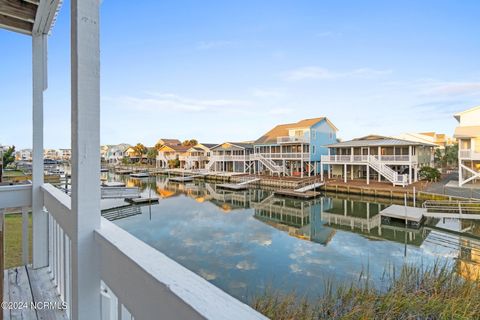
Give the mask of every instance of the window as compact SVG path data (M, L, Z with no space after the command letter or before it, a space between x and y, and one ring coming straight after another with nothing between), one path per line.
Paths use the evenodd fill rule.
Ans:
M316 151L315 146L312 146L312 153L315 154L316 154Z

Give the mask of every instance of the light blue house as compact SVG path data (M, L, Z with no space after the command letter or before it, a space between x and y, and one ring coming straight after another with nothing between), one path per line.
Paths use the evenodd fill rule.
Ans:
M328 149L324 146L337 142L336 133L338 130L328 118L324 117L319 118L305 119L295 123L277 125L261 137L254 142L254 151L253 160L255 160L255 169L256 173L266 173L291 176L298 176L302 177L315 175L321 171L321 155L328 155Z

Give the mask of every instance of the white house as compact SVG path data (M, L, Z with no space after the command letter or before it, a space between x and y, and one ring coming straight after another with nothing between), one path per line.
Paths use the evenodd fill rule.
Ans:
M32 149L22 149L18 151L16 151L15 155L15 159L18 161L32 161Z
M105 159L105 161L109 164L115 165L121 163L122 159L125 157L125 153L126 151L130 146L131 145L125 143L121 143L121 144L109 146L109 147L106 152Z
M480 177L480 106L478 106L456 114L453 117L458 121L459 125L456 127L454 137L458 139L459 147L458 159L459 165L459 186L462 186L470 182L476 182Z
M368 185L371 177L375 177L380 181L385 180L390 182L394 185L398 185L405 186L418 180L418 173L421 168L425 166L433 166L433 149L436 145L430 143L404 140L389 137L374 135L370 135L348 141L340 142L328 145L329 155L322 157L322 164L327 165L328 169L328 177L342 177L346 183L348 178L352 179L365 179ZM323 170L321 173L323 180Z

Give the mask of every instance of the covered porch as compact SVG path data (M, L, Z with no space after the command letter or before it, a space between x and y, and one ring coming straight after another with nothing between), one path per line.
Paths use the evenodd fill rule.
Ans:
M25 306L17 304L1 315L5 318L20 319L155 319L160 317L167 319L265 319L265 317L117 226L101 217L100 204L100 81L99 0L70 0L71 34L71 143L72 150L71 196L44 181L43 151L44 147L43 125L44 93L47 88L47 46L53 23L60 7L60 0L0 0L0 27L29 36L32 40L32 82L33 174L31 184L15 185L0 185L0 216L2 242L5 229L4 219L5 209L22 207L22 266L3 272L2 301L33 302ZM32 236L33 254L29 257L29 243L28 222L29 210L32 216L33 232ZM3 251L0 260L3 269Z

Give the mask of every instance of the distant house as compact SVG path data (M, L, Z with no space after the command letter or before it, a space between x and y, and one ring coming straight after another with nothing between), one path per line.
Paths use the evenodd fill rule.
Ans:
M69 161L71 158L71 149L60 149L59 148L58 153L60 160Z
M207 165L206 169L213 171L227 172L248 173L254 173L254 161L251 157L254 147L252 142L225 142L215 146L210 149L211 151L210 160Z
M454 137L458 140L459 146L458 160L459 162L459 186L463 186L467 183L476 182L480 179L480 106L458 113L453 116L459 123L455 130Z
M301 176L299 177L314 175L322 171L320 164L322 155L327 155L327 150L326 145L337 142L336 134L338 130L332 122L327 117L320 117L318 118L306 119L293 123L277 125L254 142L254 149L255 171L259 173L268 172L272 174L281 174L289 176Z
M171 160L178 160L181 168L185 167L185 157L188 151L192 147L180 145L164 145L158 149L158 153L156 159L156 168L170 168ZM182 157L182 160L179 158Z
M125 156L125 152L129 147L130 149L130 145L125 143L121 143L121 144L109 146L107 151L106 153L106 157L105 159L108 164L112 164L115 165L121 163L123 159Z
M205 169L210 160L212 150L210 150L218 144L204 143L199 143L194 146L189 148L186 153L181 155L179 159L181 162L181 167L185 169Z
M59 155L59 151L55 149L45 149L44 152L44 159L58 160L60 159Z
M423 133L404 133L394 137L399 139L418 142L428 143L436 145L435 149L444 150L448 146L455 144L455 139L445 134L441 134L434 132L425 132Z
M32 161L32 149L24 149L17 151L15 154L15 160L18 161Z
M322 156L322 165L328 165L328 178L333 176L342 177L346 183L348 178L352 179L366 179L367 185L372 177L380 181L384 180L389 181L394 185L398 185L405 186L418 180L418 173L421 168L425 166L433 166L433 149L436 145L431 143L405 140L376 135L371 135L347 141L327 145L329 154L326 156ZM323 170L321 174L323 180Z

